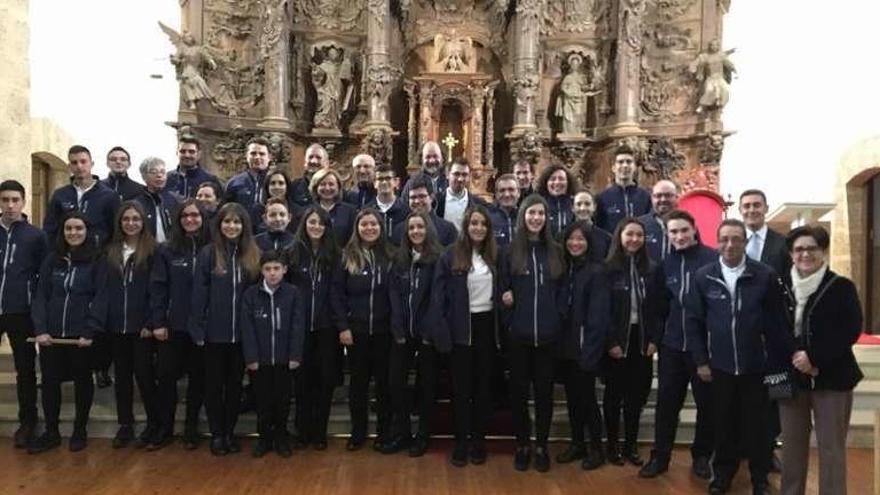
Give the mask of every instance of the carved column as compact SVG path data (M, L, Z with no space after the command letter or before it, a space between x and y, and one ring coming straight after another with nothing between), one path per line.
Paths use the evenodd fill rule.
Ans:
M419 87L419 150L424 144L424 143L431 139L431 126L432 118L431 114L432 110L431 106L433 97L433 84L429 81L421 81Z
M619 0L618 6L616 52L616 107L616 116L615 123L611 132L612 136L623 136L645 133L639 126L640 70L640 64L643 45L643 23L647 0Z
M471 168L482 168L483 136L484 136L483 121L483 107L485 100L485 88L481 85L475 85L471 87L471 101L473 106L472 121L471 125L472 129L470 160Z
M290 125L288 114L287 96L290 92L289 72L287 67L289 47L289 25L287 11L287 4L285 0L270 0L263 16L263 25L260 38L260 57L263 62L265 71L264 90L265 106L264 117L258 126L279 129L289 129Z
M407 167L412 165L418 163L417 156L417 140L418 116L417 109L418 101L416 93L416 86L414 82L407 79L404 83L404 90L408 96L409 111L407 125L407 135L408 139L407 156Z
M389 6L389 0L367 0L367 65L365 83L368 100L368 117L365 127L379 127L390 128L388 99L392 88L400 76L400 70L391 62L389 50L392 23Z
M494 169L494 117L495 91L498 81L488 84L486 90L486 138L485 165L489 170Z
M515 53L513 86L515 101L514 124L511 135L519 135L527 130L536 128L535 109L539 86L539 59L540 25L545 0L520 0L516 5L515 36Z

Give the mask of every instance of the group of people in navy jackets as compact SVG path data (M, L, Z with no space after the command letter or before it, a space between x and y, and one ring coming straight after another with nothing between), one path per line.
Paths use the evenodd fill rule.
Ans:
M173 440L179 378L187 376L183 445L198 448L200 408L205 407L213 455L240 452L236 431L245 374L255 394L258 436L252 454L289 456L296 448L326 449L328 419L343 360L347 361L351 431L345 448L356 451L368 440L371 389L375 400L375 450L421 457L430 446L440 371L448 368L452 390L452 465L483 464L499 386L506 377L515 439L514 468L548 471L554 383L564 384L571 435L569 446L555 458L558 463L580 462L587 471L608 464L640 466L643 478L666 472L686 391L691 385L698 408L693 473L709 480L712 494L726 491L740 457L749 458L755 492L765 489L776 435L762 375L797 344L786 323L784 292L776 274L791 268L788 252L764 233L762 251L745 252L753 225L726 219L719 230L720 252L703 245L693 216L677 208L678 188L670 181L658 181L650 192L637 186L635 152L624 145L613 151L613 183L594 198L564 166L548 165L537 178L533 164L522 161L494 180L494 205L469 191L470 166L463 158L444 163L438 144L429 141L422 149L422 169L400 188L393 169L361 154L351 163L355 185L349 191L320 144L306 148L304 176L292 181L282 169L272 168L269 142L255 137L246 146L247 169L223 184L199 166L200 142L186 135L178 143L179 168L169 172L160 158L149 158L140 163L144 186L128 178L129 154L119 146L107 154L111 175L103 181L92 175L92 154L80 145L69 149L71 183L53 193L40 231L24 217L25 188L13 180L0 183L1 229L0 329L9 333L17 368L21 426L15 436L16 445L36 454L60 446L59 415L62 381L74 380L75 416L69 450L85 449L95 363L104 355L112 359L119 428L112 447L164 448ZM639 426L654 374L654 357L660 354L654 449L646 465L638 450ZM37 432L35 347L38 343L45 430ZM146 425L136 433L132 402L135 381L145 407ZM288 432L291 396L295 397L294 434ZM603 383L601 408L596 381Z

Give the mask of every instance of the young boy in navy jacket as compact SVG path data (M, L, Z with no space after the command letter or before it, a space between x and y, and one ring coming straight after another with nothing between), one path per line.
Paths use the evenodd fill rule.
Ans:
M2 213L0 235L0 334L7 332L12 347L16 373L20 428L14 433L15 448L24 448L33 437L37 421L37 391L35 365L36 357L35 347L25 341L34 334L31 313L32 296L36 291L40 267L48 251L47 237L43 231L29 224L27 218L22 212L26 202L25 187L17 181L8 180L0 183L0 209Z
M295 286L284 281L287 270L286 258L277 251L266 251L261 258L262 282L247 289L243 296L240 318L243 356L248 370L252 372L257 404L257 417L259 438L253 449L253 457L261 457L273 447L280 457L290 457L291 451L287 426L290 409L291 372L301 364L304 335L304 315L301 298Z
M282 251L292 248L295 240L294 234L288 230L290 222L290 213L288 204L285 200L278 198L270 198L266 203L262 217L266 230L261 233L256 235L254 239L258 247L263 251Z

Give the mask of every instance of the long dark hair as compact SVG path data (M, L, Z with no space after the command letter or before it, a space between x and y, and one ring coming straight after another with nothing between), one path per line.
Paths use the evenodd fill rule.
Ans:
M537 180L536 192L542 196L549 197L550 193L548 189L547 184L552 174L561 169L566 174L567 180L567 188L564 195L571 197L579 190L579 182L576 176L563 166L559 164L552 164L543 169Z
M367 216L373 216L378 223L379 231L379 236L375 243L370 249L373 253L378 254L380 259L388 260L392 259L392 249L387 240L381 214L376 210L372 208L366 208L359 211L355 218L354 225L354 230L351 237L343 250L342 256L345 269L351 274L356 274L362 271L367 265L367 247L365 247L359 233L358 227L361 220Z
M645 233L645 228L643 223L635 217L629 216L622 219L618 224L614 231L611 245L606 261L610 269L625 270L628 256L621 240L621 235L624 229L629 225L634 224L639 226ZM647 243L644 241L642 246L633 256L633 260L640 275L646 275L650 267L650 259L647 250Z
M209 219L205 212L194 198L188 198L179 204L175 210L172 220L170 237L167 243L171 250L178 253L184 252L192 247L192 241L195 241L196 249L199 249L208 243L209 233ZM191 206L195 207L200 215L202 220L201 228L193 235L189 235L182 227L181 217L185 209Z
M340 256L340 249L332 229L332 221L328 212L320 207L310 206L304 213L295 234L297 248L289 252L289 263L294 266L299 264L299 257L304 255L301 250L305 251L310 256L314 256L320 270L328 270L335 269ZM313 254L311 242L307 232L307 219L313 214L317 216L325 230L320 240L317 252Z
M487 231L486 238L482 243L477 251L494 273L498 256L497 244L494 237L491 218L486 208L480 205L476 204L467 208L464 214L462 222L462 229L451 248L452 255L451 268L454 273L468 273L471 269L474 246L468 233L468 227L474 214L479 214L485 219Z
M291 189L291 181L287 174L283 170L279 169L275 169L268 172L265 177L262 188L263 190L262 199L263 197L263 205L267 202L270 197L269 188L270 179L274 176L278 175L282 176L285 182L286 188L284 200L287 201L287 197L290 193Z
M591 227L585 220L577 220L566 227L561 234L561 245L563 249L565 258L568 263L573 266L580 265L587 261L593 246L590 242L589 235ZM569 238L577 231L580 231L586 240L586 250L581 256L573 257L568 251L566 244Z
M419 263L430 263L436 260L442 251L442 247L439 242L436 230L429 216L423 213L412 212L406 218L403 223L403 230L400 247L397 251L395 258L396 263L399 268L408 269L412 262L412 253L413 247L408 235L408 230L411 220L415 218L419 218L423 221L426 228L426 236L423 242L422 249L419 259Z
M89 235L89 223L84 214L77 210L74 210L63 216L56 234L54 255L57 263L66 263L65 258L69 256L76 261L91 261L96 259L100 256L100 252ZM68 245L64 236L64 226L66 222L73 219L77 219L83 222L86 228L86 236L83 244L74 248Z
M146 265L155 251L156 242L146 225L146 213L141 204L135 201L130 200L122 203L115 216L114 225L114 232L111 240L107 247L107 257L112 268L121 272L123 271L123 257L124 244L126 236L121 227L123 214L129 210L133 210L141 217L142 225L141 231L138 235L132 258L133 262L133 268L139 269ZM156 228L163 228L159 224Z
M510 263L513 274L520 275L526 273L529 248L528 230L525 224L525 216L528 209L536 205L540 205L544 208L545 214L549 216L549 208L545 199L536 193L525 198L519 208L516 226L516 234L509 245L510 257ZM562 247L555 240L550 229L549 221L546 220L538 236L538 242L544 245L547 254L551 277L555 279L563 275L565 271L564 253Z
M224 204L219 210L214 223L211 243L215 261L215 265L213 270L215 274L222 275L226 273L227 244L229 240L224 237L221 230L222 223L225 218L231 216L238 217L242 225L242 232L235 241L238 247L237 258L240 265L248 278L255 279L260 271L259 259L260 251L253 239L252 228L249 214L240 204L232 202Z

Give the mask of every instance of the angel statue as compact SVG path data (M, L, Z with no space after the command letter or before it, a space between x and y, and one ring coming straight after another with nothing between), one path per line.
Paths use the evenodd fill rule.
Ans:
M190 110L195 110L198 101L206 99L212 102L214 95L202 75L202 67L207 66L212 70L216 69L217 65L207 48L197 44L195 39L192 35L185 31L181 34L159 21L159 26L166 34L178 51L169 58L177 70L178 79L181 83L183 96Z
M437 55L435 62L440 62L445 72L460 72L466 70L471 60L473 48L473 40L469 37L458 37L455 29L452 29L450 36L439 34L435 35L434 42L434 50Z
M697 109L697 114L706 110L721 109L726 105L729 99L729 87L736 69L728 57L736 50L721 51L719 40L711 40L708 46L708 50L699 54L697 58L691 63L689 68L690 72L696 76L697 80L703 83L702 90Z

